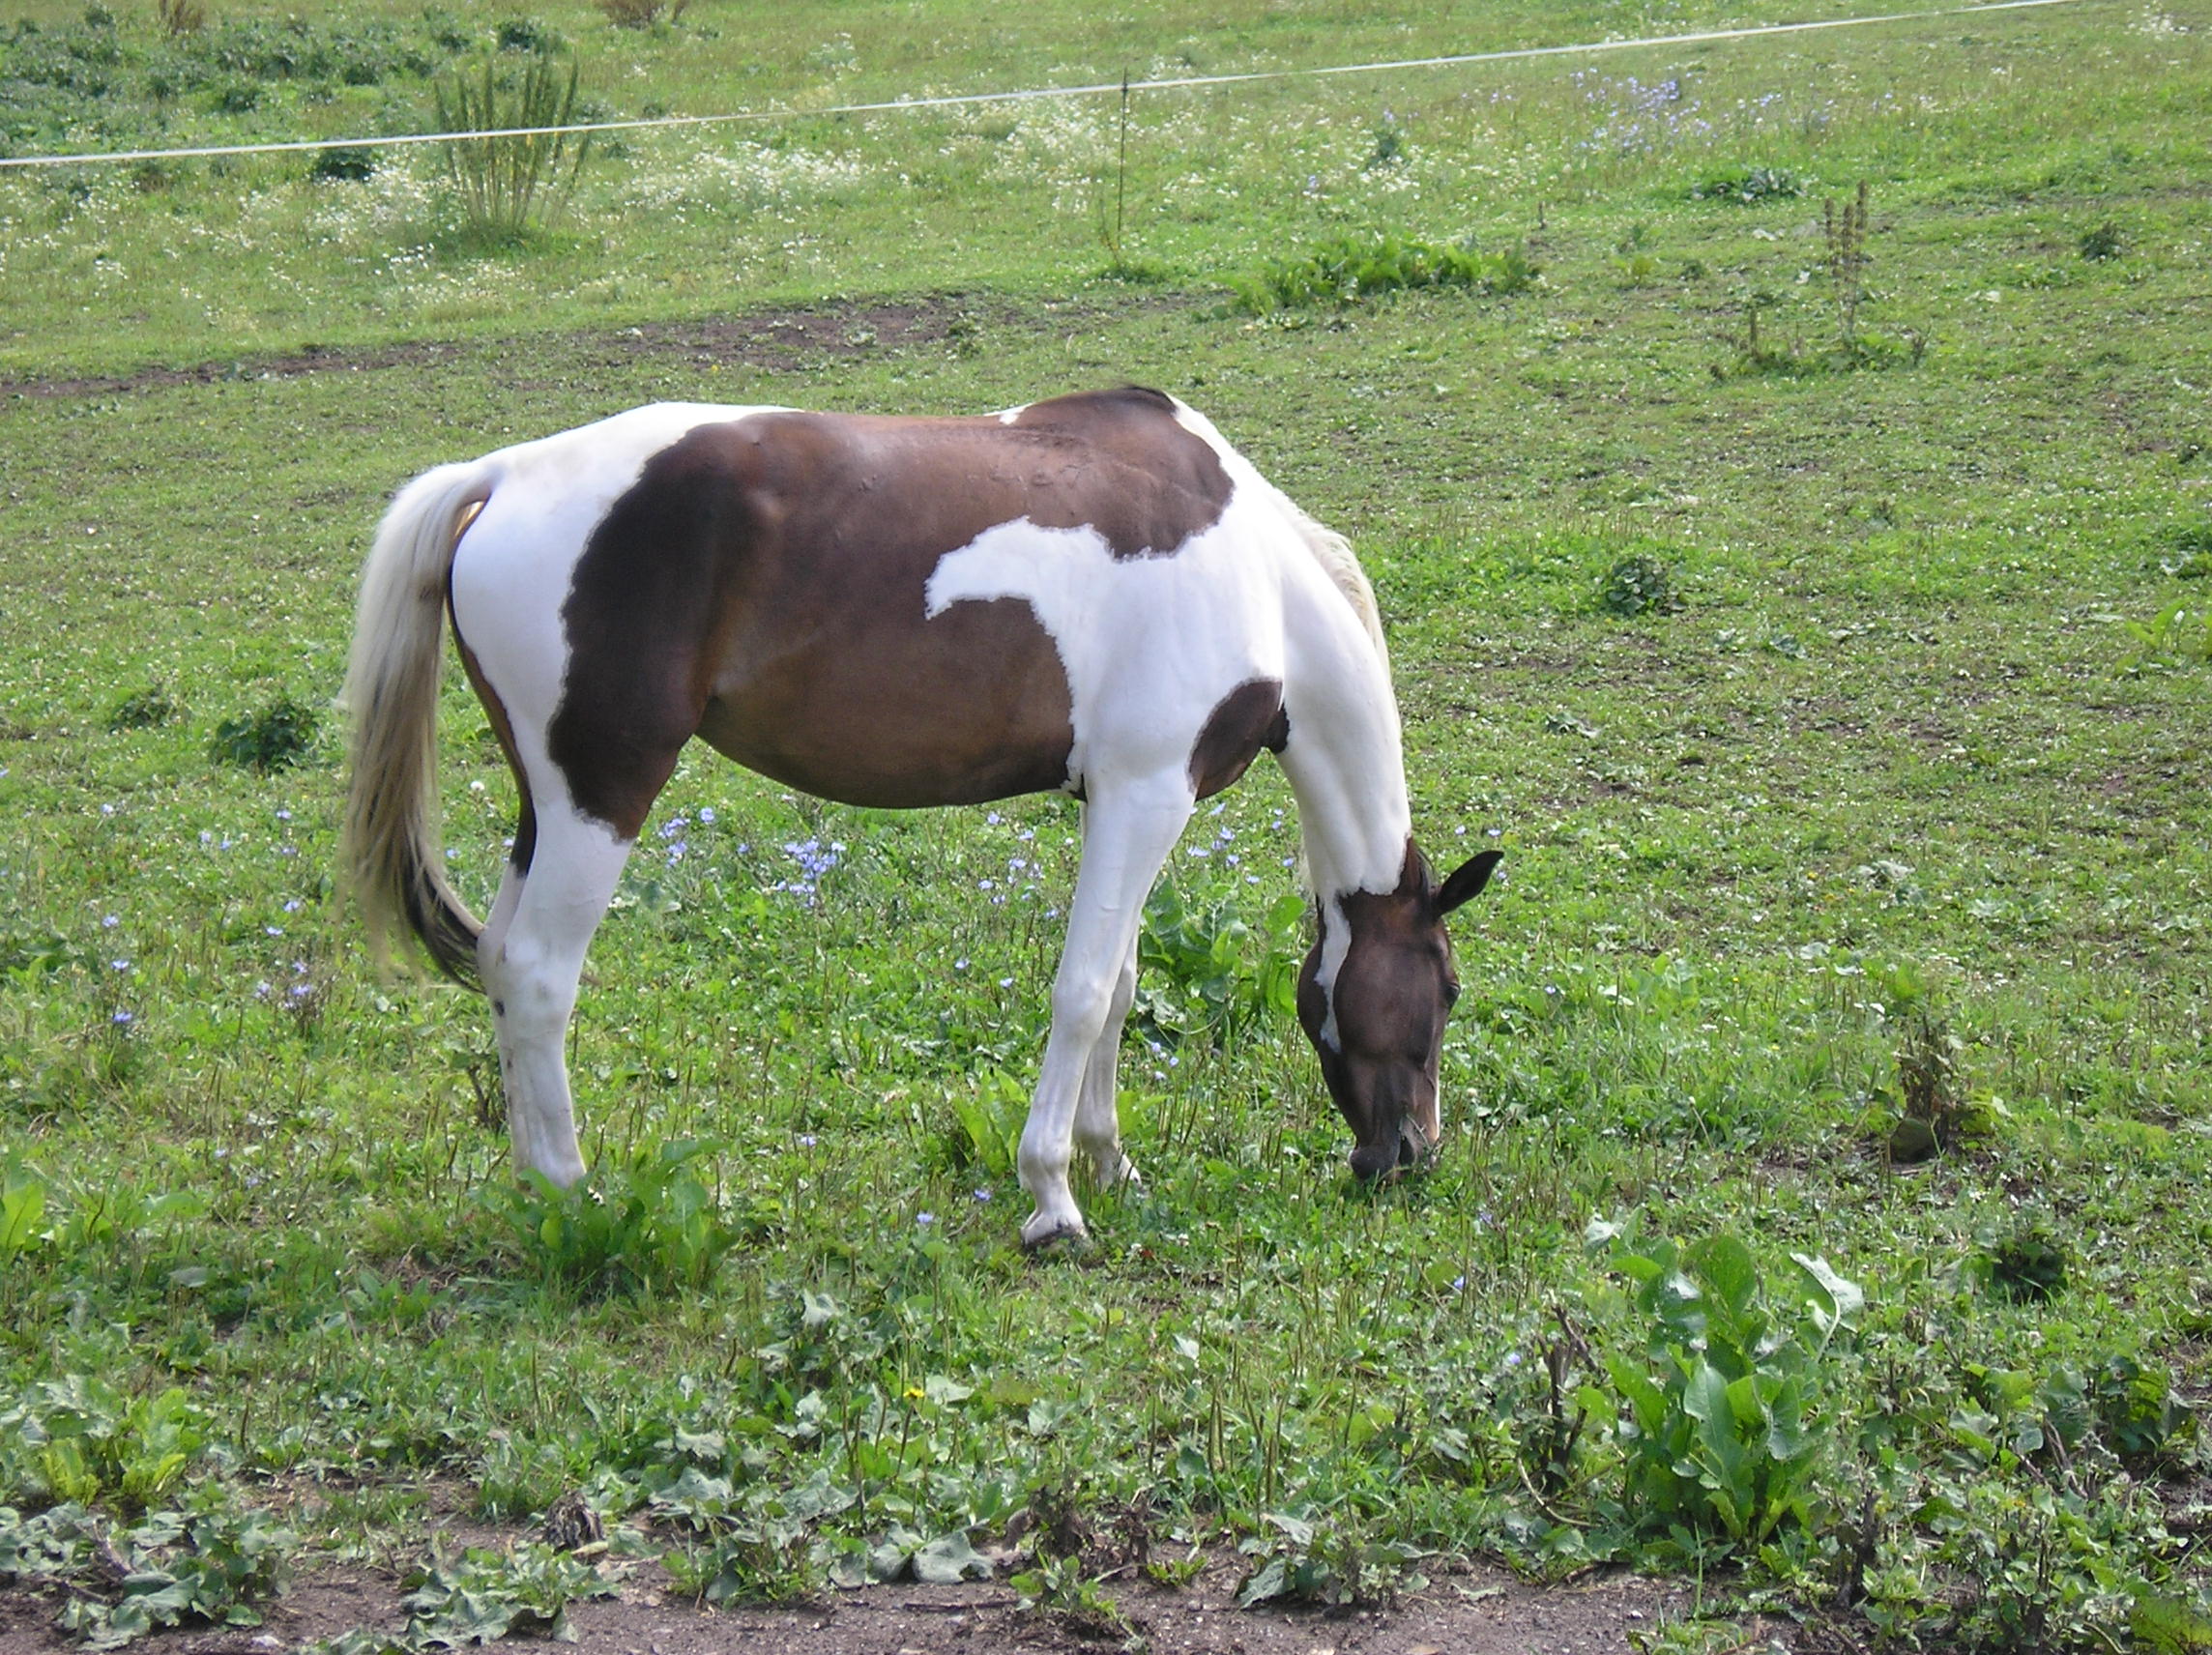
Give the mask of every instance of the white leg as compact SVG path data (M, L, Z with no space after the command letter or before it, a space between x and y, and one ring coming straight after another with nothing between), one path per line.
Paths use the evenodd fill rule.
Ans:
M606 909L631 846L604 827L560 809L540 810L532 865L527 877L509 872L480 946L480 965L495 1017L516 1170L538 1172L558 1185L571 1185L586 1172L576 1141L563 1045L588 944Z
M1132 1002L1137 974L1137 936L1133 931L1107 1014L1084 1075L1074 1126L1075 1143L1090 1159L1094 1178L1102 1188L1136 1178L1136 1171L1120 1143L1117 1100L1119 1057L1122 1028Z
M480 931L477 946L480 979L485 983L488 991L490 963L497 959L512 921L526 878L526 873L510 861L504 865L502 877L493 907Z
M1134 783L1095 787L1086 811L1085 846L1063 950L1053 992L1053 1023L1018 1157L1021 1181L1036 1207L1022 1229L1024 1244L1034 1247L1061 1235L1083 1237L1086 1227L1067 1184L1077 1113L1092 1056L1107 1027L1152 881L1194 806L1185 776L1173 774Z

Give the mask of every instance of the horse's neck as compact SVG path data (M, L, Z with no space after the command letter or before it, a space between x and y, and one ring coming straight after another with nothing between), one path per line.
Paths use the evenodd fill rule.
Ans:
M1324 905L1354 891L1390 892L1400 882L1411 827L1397 708L1387 670L1351 607L1331 590L1291 605L1286 706L1291 733L1280 758L1298 802L1308 873L1316 897Z

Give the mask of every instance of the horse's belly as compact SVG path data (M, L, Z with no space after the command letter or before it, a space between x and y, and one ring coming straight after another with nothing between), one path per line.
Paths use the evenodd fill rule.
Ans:
M869 807L915 807L976 802L1068 787L1073 722L1067 679L1053 642L1022 600L961 604L911 631L861 625L812 641L808 647L772 656L757 647L724 669L699 725L699 737L741 765L816 796Z

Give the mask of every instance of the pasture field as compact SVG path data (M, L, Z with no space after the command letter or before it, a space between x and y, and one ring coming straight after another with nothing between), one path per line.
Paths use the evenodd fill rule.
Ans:
M286 1567L412 1564L456 1513L513 1543L424 1560L411 1629L351 1639L356 1650L529 1626L649 1558L708 1602L778 1601L835 1581L975 1576L1013 1532L1015 1590L1057 1625L1122 1639L1125 1582L1241 1553L1253 1602L1375 1604L1478 1553L1544 1580L1617 1560L1698 1583L1694 1614L1650 1629L1654 1648L1733 1647L1755 1610L1788 1611L1802 1649L2212 1648L2212 1052L2206 602L2212 572L2212 4L2106 1L1870 29L1133 97L1122 177L1118 100L837 118L808 108L928 91L1277 68L1844 15L1780 5L1070 7L701 5L670 27L618 32L583 5L510 19L581 47L596 109L797 111L762 127L630 135L588 160L564 218L509 243L471 232L426 151L322 181L297 157L0 176L0 1576L97 1638L253 1610ZM592 1182L568 1197L510 1182L487 1017L465 994L374 976L332 880L351 583L388 493L418 469L664 396L884 411L974 411L1128 379L1182 395L1362 554L1383 606L1405 714L1416 832L1438 861L1499 844L1500 880L1455 922L1464 993L1444 1050L1446 1145L1425 1175L1365 1192L1281 986L1306 943L1289 791L1265 764L1196 820L1150 908L1122 1114L1143 1194L1091 1193L1090 1251L1027 1259L1009 1154L1041 1042L1079 809L1057 798L917 816L818 805L698 753L657 807L595 950L571 1048ZM299 24L213 4L200 37L160 38L146 12L16 4L0 23L8 151L422 129L434 76L494 36L477 13L360 4ZM1518 256L1522 277L1255 311L1230 290L1316 247L1375 250L1388 235ZM480 711L450 672L440 732L453 874L481 911L511 828L510 785ZM511 1539L578 1489L614 1536L588 1564ZM1835 226L1867 188L1863 270Z

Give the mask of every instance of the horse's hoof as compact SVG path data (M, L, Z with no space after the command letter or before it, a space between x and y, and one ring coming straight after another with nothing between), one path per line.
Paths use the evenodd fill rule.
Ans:
M1033 1218L1022 1229L1022 1243L1026 1251L1035 1257L1051 1253L1079 1253L1088 1249L1091 1239L1087 1229L1079 1219L1054 1222Z

